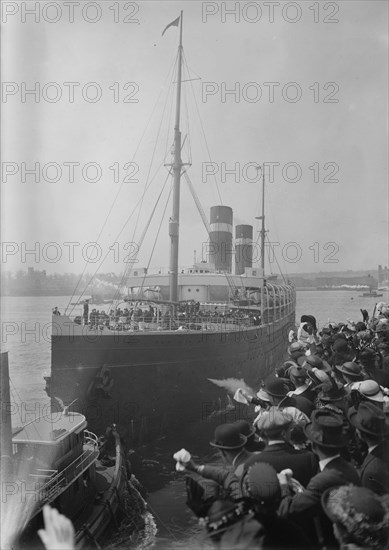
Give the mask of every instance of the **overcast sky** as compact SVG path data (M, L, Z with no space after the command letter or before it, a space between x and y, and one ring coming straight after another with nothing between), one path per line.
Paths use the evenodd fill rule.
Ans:
M182 131L186 139L182 152L183 162L193 162L188 172L208 217L210 205L222 204L234 207L234 223L254 224L254 237L258 237L261 190L253 164L274 163L274 179L268 166L266 170L266 224L270 241L276 242L275 254L285 273L365 269L388 264L388 149L387 128L388 64L387 1L350 1L318 2L241 2L234 15L235 2L95 2L71 3L39 2L36 14L25 13L35 2L3 2L2 213L3 269L24 269L30 266L50 272L81 272L85 255L109 254L101 271L121 272L132 241L139 243L146 222L165 182L174 120L170 92L179 34L178 27L170 27L162 38L162 30L184 10L184 51L189 70L185 69L183 88ZM195 249L199 260L207 234L183 178L181 200L180 266L192 264ZM168 181L139 255L139 265L147 265L160 223L160 232L150 265L169 266L168 220L171 204L163 215L170 188ZM136 211L122 233L118 236L148 183L139 218ZM87 244L96 241L117 192L119 196L111 212L97 248ZM129 180L119 185L126 173L124 165L132 161L139 172L129 172ZM23 171L39 163L37 177ZM221 199L213 177L204 175L206 169L215 171ZM69 181L70 165L74 163L74 181ZM35 247L39 243L36 256L24 252ZM36 87L37 96L23 92ZM92 262L87 271L92 272L98 264ZM208 151L214 164L207 167ZM278 271L274 261L269 270ZM223 171L237 169L236 175Z

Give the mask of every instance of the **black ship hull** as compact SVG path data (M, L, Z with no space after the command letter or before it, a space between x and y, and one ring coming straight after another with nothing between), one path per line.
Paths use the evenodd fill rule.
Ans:
M130 444L137 445L153 440L190 422L206 422L217 413L221 413L231 402L223 385L218 386L208 379L222 381L229 378L242 379L253 388L257 388L262 380L282 359L286 350L289 329L294 327L294 311L275 322L262 326L244 327L221 331L184 331L116 333L101 332L78 334L63 331L68 324L63 317L60 331L52 339L52 367L51 378L47 379L47 391L55 404L54 395L67 403L77 399L75 409L85 414L90 429L99 434L111 423L118 424L122 433Z

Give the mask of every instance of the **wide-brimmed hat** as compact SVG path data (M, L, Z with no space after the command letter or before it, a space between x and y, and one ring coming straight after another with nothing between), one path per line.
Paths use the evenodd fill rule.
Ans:
M306 362L308 367L317 368L322 368L323 364L323 362L321 358L317 355L313 355L315 354L306 356L305 361Z
M333 379L330 379L330 385L325 382L322 387L321 391L318 394L318 399L321 401L330 403L331 402L335 402L343 400L347 396L347 392L342 384Z
M340 416L328 410L319 409L312 413L312 421L305 426L304 429L305 434L312 442L324 447L333 449L343 447L347 445L347 439L343 431L343 422Z
M305 357L305 363L302 365L308 370L314 368L321 370L325 372L331 372L331 367L328 363L328 362L324 360L317 355L311 355Z
M281 490L276 471L273 466L263 462L254 462L248 466L246 475L242 476L241 482L242 492L245 497L251 498L265 506L269 506L273 507L277 506L281 498Z
M389 511L387 503L385 504L384 500L368 488L351 485L340 486L328 488L322 495L321 500L322 507L326 515L333 523L340 524L347 533L349 542L358 545L358 548L368 548L372 550L386 547L389 522Z
M300 323L307 323L311 324L315 331L316 329L317 331L317 325L315 317L311 315L302 315L300 319Z
M311 381L315 388L320 386L320 390L321 389L323 388L323 384L331 385L331 381L330 376L326 372L319 369L314 368L306 371L308 377Z
M247 421L245 420L237 420L232 424L238 427L239 432L243 435L248 439L256 433L256 430L254 426Z
M234 524L243 520L245 515L244 504L243 502L238 503L225 499L223 500L217 500L211 504L206 516L200 519L200 524L206 527L207 532L211 536L216 536L222 534Z
M305 352L305 345L299 342L294 342L287 348L287 352L292 359L296 359L301 356L304 356Z
M284 412L276 407L270 407L266 412L265 410L258 420L256 424L257 430L264 432L267 434L273 433L277 433L289 427L293 421L293 418L288 414Z
M210 442L211 446L224 450L232 450L241 448L247 443L247 439L244 435L240 433L239 428L236 424L222 424L216 427L214 434L214 440Z
M369 435L377 436L378 437L383 436L388 433L389 429L388 425L386 423L386 417L382 410L377 407L373 404L368 402L362 402L359 406L357 411L352 411L348 416L350 423L360 431Z
M363 376L362 367L361 365L352 361L348 361L350 362L346 362L341 365L336 365L335 368L340 372L350 377L354 378L358 378L362 376Z
M365 380L358 383L357 389L362 396L371 401L374 401L380 403L384 403L384 394L379 384L374 380L368 379L370 380Z

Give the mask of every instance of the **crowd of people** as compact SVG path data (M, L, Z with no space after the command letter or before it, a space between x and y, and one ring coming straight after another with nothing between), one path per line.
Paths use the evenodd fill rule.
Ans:
M199 520L205 536L215 547L225 549L321 549L362 550L389 549L389 305L378 303L371 320L365 310L361 310L363 320L358 322L330 323L319 331L313 315L302 315L298 329L289 333L288 359L266 378L258 391L249 392L247 388L237 390L234 397L237 402L250 407L252 421L242 420L217 426L210 444L219 454L219 463L203 464L183 448L175 454L176 469L186 473L187 504ZM46 529L38 533L48 550L72 548L74 534L71 524L56 512L45 507Z
M259 312L245 310L237 307L227 309L223 306L209 304L205 307L194 300L182 301L176 307L164 306L159 307L142 304L141 308L138 303L125 308L118 307L110 309L108 313L95 307L90 310L89 300L84 300L83 305L83 314L75 317L75 322L80 325L87 325L90 329L99 330L109 329L118 331L129 330L144 330L152 324L157 324L159 328L164 330L193 329L201 329L205 323L238 323L247 326L260 325L261 320ZM53 315L62 315L56 306L52 311Z
M189 451L183 449L174 455L178 469L187 472L188 505L203 525L205 533L218 548L245 548L379 549L389 548L389 305L378 303L372 319L361 309L363 322L330 323L319 332L314 316L304 315L297 330L290 332L289 358L266 378L256 394L239 388L233 398L253 409L253 421L242 420L217 426L210 445L220 454L220 464L202 464L194 460Z

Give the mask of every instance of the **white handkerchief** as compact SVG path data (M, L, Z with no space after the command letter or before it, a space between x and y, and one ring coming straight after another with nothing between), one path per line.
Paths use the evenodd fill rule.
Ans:
M181 449L180 451L176 452L173 456L173 457L176 461L176 470L179 471L183 471L186 469L184 464L189 462L191 459L191 454L185 449Z
M248 405L249 403L249 402L243 394L242 391L243 391L242 388L238 388L235 393L233 397L234 400L240 403Z

